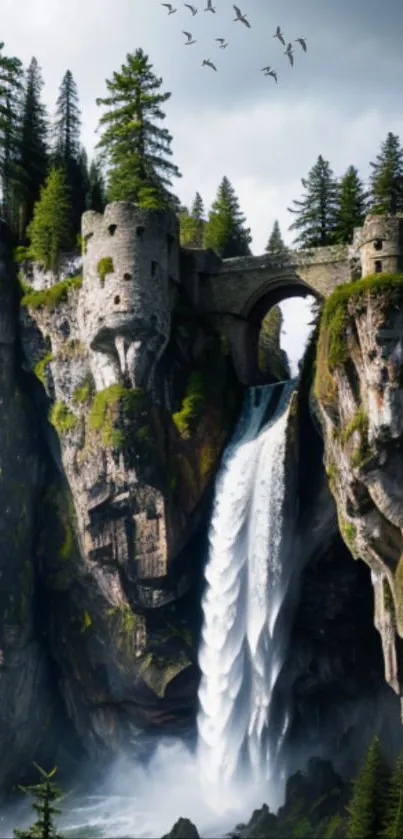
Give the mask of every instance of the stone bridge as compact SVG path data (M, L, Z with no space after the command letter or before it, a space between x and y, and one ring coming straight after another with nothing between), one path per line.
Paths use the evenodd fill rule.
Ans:
M347 282L352 278L349 246L338 245L290 252L286 258L279 259L267 254L259 257L246 257L220 260L211 251L183 250L181 272L187 294L196 310L205 315L227 338L237 374L241 382L246 385L259 382L261 375L257 364L259 335L262 319L272 306L290 297L314 295L318 298L328 297L337 285Z

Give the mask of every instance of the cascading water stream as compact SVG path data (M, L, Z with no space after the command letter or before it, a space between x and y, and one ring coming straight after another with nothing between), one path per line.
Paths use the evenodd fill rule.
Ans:
M203 601L204 621L199 659L202 676L199 692L198 739L198 757L201 778L211 786L222 806L224 790L249 774L256 783L269 777L274 758L269 735L272 692L283 662L284 644L276 630L276 621L286 593L289 574L281 562L282 515L284 495L284 475L288 405L294 382L249 389L246 397L243 412L231 442L225 452L216 485L215 501L210 531L210 551L205 573L207 588ZM280 386L283 391L274 412L271 406Z

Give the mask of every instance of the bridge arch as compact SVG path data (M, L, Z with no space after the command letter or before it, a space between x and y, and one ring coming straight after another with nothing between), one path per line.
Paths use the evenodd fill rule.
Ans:
M301 278L294 274L289 276L273 277L261 283L244 302L241 310L238 315L224 317L222 322L229 345L234 365L240 381L247 386L262 384L267 380L267 375L262 372L259 367L259 342L262 323L265 317L272 308L287 299L299 297L303 298L313 297L319 300L323 298L318 291Z

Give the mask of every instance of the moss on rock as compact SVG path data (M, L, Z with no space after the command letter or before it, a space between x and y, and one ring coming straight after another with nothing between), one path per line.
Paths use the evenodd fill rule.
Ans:
M43 385L46 386L46 369L48 364L53 360L53 356L51 352L47 352L36 364L33 371L36 376Z
M194 371L190 374L185 394L180 410L172 415L172 419L182 438L186 439L190 438L198 423L202 415L205 404L205 381L201 371Z
M61 302L65 302L68 298L69 291L81 288L82 284L82 274L77 276L65 279L53 285L46 289L36 291L32 290L23 296L21 301L21 305L34 310L37 309L47 308L53 311Z
M56 401L51 408L49 416L49 420L56 430L61 436L76 428L78 423L78 419L73 412L72 412L67 404L61 401Z
M89 427L100 435L101 442L104 446L112 448L122 448L131 432L130 423L144 408L147 402L145 391L139 388L129 389L120 384L116 384L96 393L91 408L88 419Z
M97 267L97 271L100 281L101 287L104 287L105 281L106 276L110 273L114 273L114 266L112 258L108 256L101 258L98 262Z

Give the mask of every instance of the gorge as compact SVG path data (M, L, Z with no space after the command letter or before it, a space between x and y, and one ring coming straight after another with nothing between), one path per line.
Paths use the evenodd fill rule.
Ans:
M313 289L297 273L298 258L255 283L256 272L241 275L255 284L241 312L235 311L236 293L223 276L238 266L218 265L212 254L180 250L174 216L119 202L83 218L82 273L56 278L31 265L21 265L23 291L20 295L6 229L0 228L1 370L0 489L3 513L0 520L0 730L3 746L0 783L3 793L29 776L32 761L59 764L68 777L83 762L110 767L115 760L148 760L165 774L175 760L176 738L183 738L192 753L198 713L200 758L210 779L233 780L242 766L255 781L260 803L268 768L286 777L313 755L332 759L338 772L349 773L377 729L393 752L403 742L399 719L401 680L401 397L402 219L368 217L348 254L316 254L326 296L321 323L307 350L298 386L269 373L264 383L254 355L263 311L299 285L304 294ZM129 764L126 796L136 783L153 787L146 770ZM199 784L196 764L179 751L180 777ZM126 837L129 824L104 819L103 825ZM189 804L199 814L206 798L192 791ZM150 837L170 827L169 819L150 827ZM363 561L369 563L375 594L375 628L370 574ZM328 262L335 282L325 290ZM376 269L382 242L382 272ZM240 365L246 343L248 364Z

